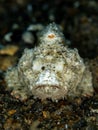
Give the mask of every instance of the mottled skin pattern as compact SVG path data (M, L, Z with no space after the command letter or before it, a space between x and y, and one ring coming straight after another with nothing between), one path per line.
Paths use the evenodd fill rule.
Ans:
M12 90L11 94L15 97L21 99L19 100L24 100L33 95L38 98L44 100L44 99L49 98L53 100L58 100L62 98L71 98L85 96L91 96L93 95L92 76L88 66L89 65L85 65L83 60L79 55L77 49L71 49L66 46L66 41L63 34L58 26L54 23L52 23L47 26L44 30L39 33L38 38L38 46L33 49L25 49L23 54L19 61L19 62L17 66L12 68L6 72L5 80L6 80L8 90Z

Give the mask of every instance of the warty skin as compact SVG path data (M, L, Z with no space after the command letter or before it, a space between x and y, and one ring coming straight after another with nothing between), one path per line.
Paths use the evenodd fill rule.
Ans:
M34 97L37 97L42 100L49 98L53 100L53 101L58 100L64 98L70 98L86 96L92 96L93 94L92 76L90 71L88 65L85 64L83 60L79 55L77 49L71 49L67 47L65 38L62 32L59 27L54 23L52 23L47 26L39 33L38 38L38 45L33 49L25 49L23 54L18 63L16 67L13 67L9 70L6 73L5 79L7 84L7 88L8 90L12 90L11 95L21 100L24 100L28 98L32 95L34 95Z

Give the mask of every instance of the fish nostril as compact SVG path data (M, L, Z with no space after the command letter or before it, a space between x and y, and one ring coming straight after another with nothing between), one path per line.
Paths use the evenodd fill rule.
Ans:
M41 69L44 70L45 70L45 66L42 66Z

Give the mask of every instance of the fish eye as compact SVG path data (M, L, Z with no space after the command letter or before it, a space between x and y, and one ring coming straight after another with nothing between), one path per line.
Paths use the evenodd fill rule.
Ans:
M36 60L33 62L32 69L36 71L40 71L42 67L42 64L40 60Z
M56 71L62 72L64 67L64 63L62 62L57 62L55 68Z

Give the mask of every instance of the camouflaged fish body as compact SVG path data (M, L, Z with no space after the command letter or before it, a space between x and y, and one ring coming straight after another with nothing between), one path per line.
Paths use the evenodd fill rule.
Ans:
M49 98L53 100L57 100L63 98L71 97L72 98L79 96L92 96L93 92L92 81L92 76L90 71L88 65L85 65L83 60L79 55L77 49L71 49L66 46L66 41L62 32L58 26L54 23L50 24L38 34L38 46L33 49L25 49L25 50L22 56L19 61L18 65L7 71L5 78L8 87L7 88L12 90L12 95L21 100L26 100L29 96L33 95L43 100L44 99Z

